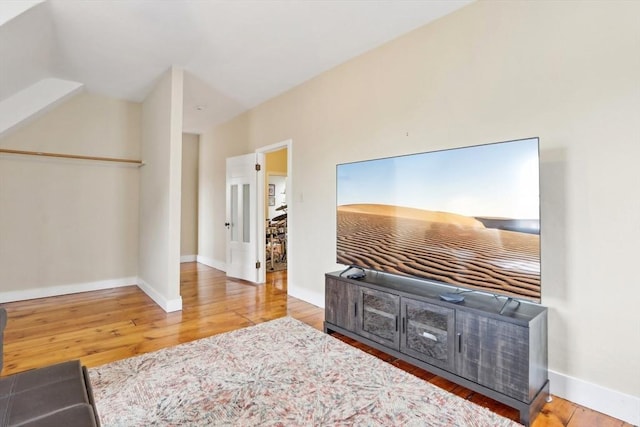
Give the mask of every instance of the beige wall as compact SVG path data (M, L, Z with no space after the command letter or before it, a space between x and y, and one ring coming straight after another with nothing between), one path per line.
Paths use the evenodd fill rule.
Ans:
M182 306L179 287L181 185L183 72L171 67L159 80L142 105L142 158L145 164L140 170L139 262L138 273L138 284L157 303L167 311L180 310Z
M139 170L136 166L81 160L70 160L24 156L0 155L0 301L38 297L135 283L138 260L138 192ZM140 159L140 105L85 93L81 93L27 125L0 139L0 147L10 149L135 159Z
M196 257L198 248L197 245L198 221L198 170L199 136L194 134L183 134L182 145L182 159L181 210L181 257Z
M297 255L289 267L289 293L323 305L323 273L335 269L335 164L344 162L451 147L537 136L541 139L541 178L543 303L550 307L549 348L550 367L561 380L638 397L640 388L640 364L640 311L635 307L640 298L640 287L633 267L637 262L640 169L637 164L640 157L640 54L640 2L502 2L480 1L340 66L203 135L201 152L210 152L199 174L211 192L199 202L210 217L221 216L224 208L223 159L231 150L239 154L292 137L294 194L287 196L294 209L290 230L291 252ZM200 244L216 256L223 253L224 240L218 232L200 236ZM563 395L558 382L552 383L552 391Z

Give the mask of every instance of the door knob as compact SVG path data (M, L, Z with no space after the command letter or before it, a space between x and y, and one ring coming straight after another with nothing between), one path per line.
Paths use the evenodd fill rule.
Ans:
M230 223L229 222L225 222L224 224L227 229L230 227Z

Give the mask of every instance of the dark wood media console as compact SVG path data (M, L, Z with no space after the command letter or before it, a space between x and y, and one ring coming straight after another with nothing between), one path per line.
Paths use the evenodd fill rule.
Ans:
M451 291L450 287L430 282L378 273L368 273L365 278L358 280L349 279L334 272L325 275L325 319L324 328L326 333L337 332L350 337L519 410L521 423L529 426L549 396L547 353L547 308L536 304L513 301L503 308L506 299L480 293L465 293L463 302L455 304L440 300L440 295Z

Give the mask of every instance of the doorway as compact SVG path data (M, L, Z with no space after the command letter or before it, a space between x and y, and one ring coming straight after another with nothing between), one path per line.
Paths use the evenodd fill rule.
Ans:
M262 260L265 268L260 270L265 274L263 281L269 283L276 277L286 281L287 271L291 263L291 226L293 218L291 206L292 186L291 174L292 140L288 140L256 150L256 152L264 154L264 164L265 176L264 185L263 210L264 214L263 229Z
M287 270L288 210L286 189L287 175L287 148L267 153L265 157L266 174L265 227L265 235L266 273Z

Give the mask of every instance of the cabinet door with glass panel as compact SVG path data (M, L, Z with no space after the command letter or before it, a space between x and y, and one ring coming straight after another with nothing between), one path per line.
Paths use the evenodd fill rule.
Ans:
M391 293L383 292L368 288L360 287L359 296L359 303L360 309L357 325L359 334L369 339L378 343L383 344L397 350L399 347L399 327L400 297Z
M444 369L452 370L455 365L455 310L408 298L403 298L401 315L402 319L402 330L400 346L400 351L428 363Z

